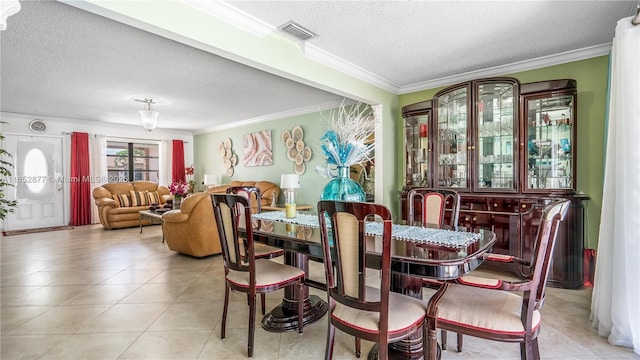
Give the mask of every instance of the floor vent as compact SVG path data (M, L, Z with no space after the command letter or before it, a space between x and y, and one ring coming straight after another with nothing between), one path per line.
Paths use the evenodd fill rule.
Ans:
M317 34L292 21L290 21L279 27L280 30L293 36L299 39L304 41L318 36Z

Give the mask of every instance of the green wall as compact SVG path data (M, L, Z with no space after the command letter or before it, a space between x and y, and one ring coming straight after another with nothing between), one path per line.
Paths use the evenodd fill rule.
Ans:
M218 143L227 138L231 138L233 146L233 151L238 157L238 163L231 178L225 175L221 177L222 183L228 183L235 180L248 181L265 180L280 184L280 175L284 173L294 173L293 162L288 160L286 156L286 147L280 140L281 133L286 130L290 130L298 124L304 131L304 143L312 149L313 154L310 160L305 163L306 169L305 173L300 176L300 188L297 192L296 203L315 206L328 179L322 177L315 172L315 166L324 164L324 159L320 154L320 137L326 130L326 124L322 116L327 117L330 111L326 111L291 117L233 128L194 136L194 163L196 167L196 181L200 184L205 173L224 174L223 161L218 152ZM273 164L269 166L255 167L244 167L243 140L244 135L265 130L271 130L273 157ZM281 193L280 204L284 200Z
M605 108L608 71L608 55L589 59L527 71L503 75L517 78L522 83L567 78L576 80L578 89L577 108L577 190L583 192L591 198L587 203L587 236L585 240L585 246L589 248L597 248L598 234L600 219L603 182L603 172ZM399 107L425 100L432 99L435 93L444 87L399 95ZM396 140L399 144L403 143L402 122L398 122ZM402 149L399 149L396 159L400 165L404 160ZM396 176L401 179L404 174L404 168L399 165ZM396 115L401 118L401 111Z

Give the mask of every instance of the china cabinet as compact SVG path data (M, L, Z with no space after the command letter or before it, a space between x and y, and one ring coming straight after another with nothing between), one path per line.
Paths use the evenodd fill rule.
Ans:
M492 252L526 258L531 257L540 215L544 206L559 198L566 198L572 201L571 209L559 232L549 280L550 285L576 289L582 285L582 253L586 196L576 192L576 82L572 80L558 80L521 84L515 78L487 78L457 84L437 92L433 99L405 106L403 110L406 163L404 186L399 192L402 219L407 220L408 210L406 195L411 188L422 186L453 189L461 194L459 225L468 228L489 228L498 235ZM514 272L525 274L529 269L521 266L512 268Z

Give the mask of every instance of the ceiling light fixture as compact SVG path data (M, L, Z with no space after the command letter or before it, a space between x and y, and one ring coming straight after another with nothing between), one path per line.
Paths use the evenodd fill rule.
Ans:
M141 120L142 126L149 131L151 131L157 127L159 112L152 110L151 105L155 103L153 99L149 98L145 98L144 100L136 99L134 101L142 102L146 103L146 109L138 112L140 116Z

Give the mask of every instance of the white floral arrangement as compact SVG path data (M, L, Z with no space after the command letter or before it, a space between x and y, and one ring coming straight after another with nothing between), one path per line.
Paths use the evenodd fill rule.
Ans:
M374 134L377 123L373 118L373 114L370 106L366 104L360 103L353 105L345 105L344 100L339 108L331 111L327 120L323 115L323 120L328 123L327 130L321 138L321 152L327 161L324 165L315 167L316 172L325 177L330 178L334 177L335 170L339 167L347 167L358 164L363 164L370 161L374 158L373 151L374 147L374 143L367 143L370 139L372 134Z

